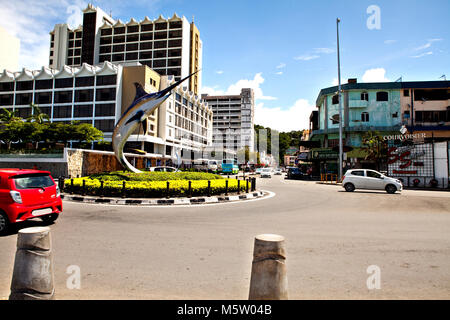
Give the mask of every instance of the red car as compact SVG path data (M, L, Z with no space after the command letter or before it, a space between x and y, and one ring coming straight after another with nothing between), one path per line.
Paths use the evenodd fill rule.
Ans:
M5 232L11 224L39 217L46 223L50 223L56 220L62 211L62 202L59 188L48 171L44 171L29 169L0 169L0 234Z

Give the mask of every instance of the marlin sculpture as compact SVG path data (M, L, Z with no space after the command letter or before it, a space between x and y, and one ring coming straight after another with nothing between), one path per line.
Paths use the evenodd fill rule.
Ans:
M155 93L147 93L139 83L134 83L136 90L136 95L132 103L124 113L116 125L112 137L112 144L115 155L119 162L126 168L136 173L140 173L142 172L129 163L124 155L123 149L130 135L137 130L141 124L143 127L144 134L146 134L148 129L148 116L166 100L171 96L172 90L199 71L197 71L184 78L163 90Z

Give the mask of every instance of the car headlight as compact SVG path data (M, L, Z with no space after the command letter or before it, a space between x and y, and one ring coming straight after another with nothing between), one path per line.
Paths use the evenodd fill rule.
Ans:
M22 204L22 200L20 192L13 190L12 191L11 189L10 194L14 202Z
M59 197L60 195L60 190L59 186L56 186L56 197Z

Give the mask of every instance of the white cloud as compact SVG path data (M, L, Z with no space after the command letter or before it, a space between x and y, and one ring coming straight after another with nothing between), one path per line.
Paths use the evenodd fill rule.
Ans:
M215 87L211 87L203 86L201 92L212 96L221 95L239 95L242 88L250 88L254 90L255 100L277 100L276 97L269 96L265 96L260 86L266 80L262 77L262 73L257 73L254 78L250 80L248 79L242 79L231 85L230 85L226 91L218 89Z
M423 50L428 48L431 47L431 42L429 42L424 45L416 48L413 50L418 51Z
M335 52L335 50L331 48L315 48L314 51L314 53L321 54L330 54Z
M410 57L414 58L420 58L426 56L431 55L434 53L431 51L427 51L429 52L425 52L421 54L413 56Z
M374 68L372 69L366 70L362 78L362 81L365 82L387 82L391 81L389 79L385 77L386 71L384 68Z
M217 72L215 73L220 75L224 73L224 71L223 70L222 70L215 71Z
M281 71L274 73L277 75L283 75L283 72Z
M337 86L339 83L339 82L338 78L333 78L332 83L333 86Z
M393 44L397 42L397 40L394 40L390 39L391 40L386 40L385 39L384 44L390 45L391 44Z
M295 60L308 61L313 60L321 57L318 55L314 55L314 54L312 55L306 54L304 55L298 56L294 58Z
M261 125L267 127L283 132L295 130L309 129L309 117L312 111L316 109L315 105L311 105L306 99L298 99L294 105L286 109L278 107L274 108L265 107L263 103L258 103L255 107L255 124Z
M275 68L280 69L287 67L286 66L286 64L285 63L281 63Z
M59 23L70 22L81 23L81 10L85 8L87 4L83 1L77 0L50 0L44 1L24 0L22 1L3 1L0 7L0 25L6 29L11 34L20 40L20 47L19 62L20 68L24 67L32 69L39 69L44 65L48 65L50 44L50 39L49 32L53 30L54 24Z

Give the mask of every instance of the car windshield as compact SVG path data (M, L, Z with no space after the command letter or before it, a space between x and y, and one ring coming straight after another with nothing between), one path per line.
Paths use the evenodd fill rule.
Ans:
M22 175L14 176L13 178L15 182L15 185L17 189L23 189L44 188L49 187L54 185L54 183L51 178L48 174L42 173L44 174L34 174Z

